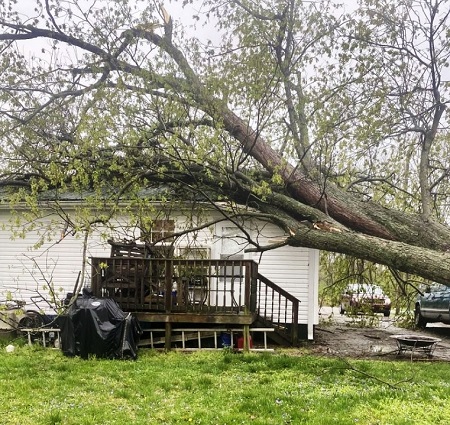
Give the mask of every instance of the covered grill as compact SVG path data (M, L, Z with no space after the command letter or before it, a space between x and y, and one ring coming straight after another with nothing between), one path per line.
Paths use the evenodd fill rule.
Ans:
M67 356L79 356L86 359L91 355L104 358L121 358L137 359L137 345L141 331L139 321L129 313L124 313L113 299L105 298L96 298L84 292L83 296L77 298L64 315L59 318L61 333L61 346L63 353Z

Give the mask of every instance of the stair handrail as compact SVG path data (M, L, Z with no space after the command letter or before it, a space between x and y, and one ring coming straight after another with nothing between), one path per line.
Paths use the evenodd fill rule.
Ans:
M289 340L292 345L297 344L299 340L298 329L298 320L300 300L273 282L262 274L257 273L258 289L258 296L256 310L259 317L267 323L271 323L275 328L276 332ZM272 291L272 303L269 309L267 303L268 301L267 296L269 292L266 288L264 291L263 284ZM290 323L287 317L288 303L291 303ZM278 300L278 310L273 302L276 297ZM283 304L284 306L284 320L281 320L283 316L281 309ZM263 294L266 294L263 300Z

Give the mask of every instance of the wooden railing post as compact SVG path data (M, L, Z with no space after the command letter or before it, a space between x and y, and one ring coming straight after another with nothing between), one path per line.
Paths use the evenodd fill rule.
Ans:
M245 262L245 279L244 298L245 300L244 305L244 309L245 309L244 313L248 314L251 309L251 269L252 263L250 262ZM244 341L245 339L245 334L244 336Z
M251 313L255 313L257 308L257 293L258 287L257 289L258 283L258 264L254 262L251 262L250 265L250 311Z
M293 345L297 345L299 340L298 329L298 323L299 305L298 301L294 302L293 301L292 310L292 343Z
M170 260L165 260L164 262L165 278L165 286L164 295L165 305L165 309L167 313L170 313L172 309L172 291L173 281L172 264Z

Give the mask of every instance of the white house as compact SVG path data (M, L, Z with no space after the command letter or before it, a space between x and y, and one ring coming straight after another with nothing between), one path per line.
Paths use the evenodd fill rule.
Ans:
M14 215L7 204L0 204L0 294L1 300L14 299L27 301L27 308L49 310L50 306L43 300L53 297L63 300L67 292L72 292L77 280L83 277L85 286L90 284L90 273L89 258L110 256L111 247L106 240L112 238L116 240L123 239L138 240L142 235L142 228L126 219L115 219L114 226L97 226L86 236L82 231L73 232L74 223L68 224L71 217L75 217L75 212L82 204L74 199L59 203L64 207L57 214L50 204L42 209L41 218L32 221L26 208L18 209ZM299 327L304 338L313 339L314 325L318 324L318 286L319 254L317 250L285 246L262 253L247 252L248 245L244 237L243 230L228 220L224 220L215 210L203 208L201 219L185 212L190 209L181 205L179 211L174 211L174 207L169 215L158 214L161 210L157 205L151 214L156 214L152 228L146 233L146 240L172 233L199 227L196 231L176 238L172 248L174 256L217 259L226 258L253 260L259 265L259 272L279 286L300 300L299 313ZM243 228L262 246L280 242L286 235L274 225L257 220L245 220ZM83 257L88 261L83 269ZM200 223L211 223L201 228Z

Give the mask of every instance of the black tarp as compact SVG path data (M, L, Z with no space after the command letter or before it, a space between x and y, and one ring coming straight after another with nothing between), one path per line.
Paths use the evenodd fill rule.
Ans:
M142 332L139 323L135 317L128 313L124 313L116 302L109 298L97 298L84 294L75 301L68 309L66 313L58 318L61 331L61 348L65 356L79 356L86 359L91 355L102 358L137 359L137 345Z

